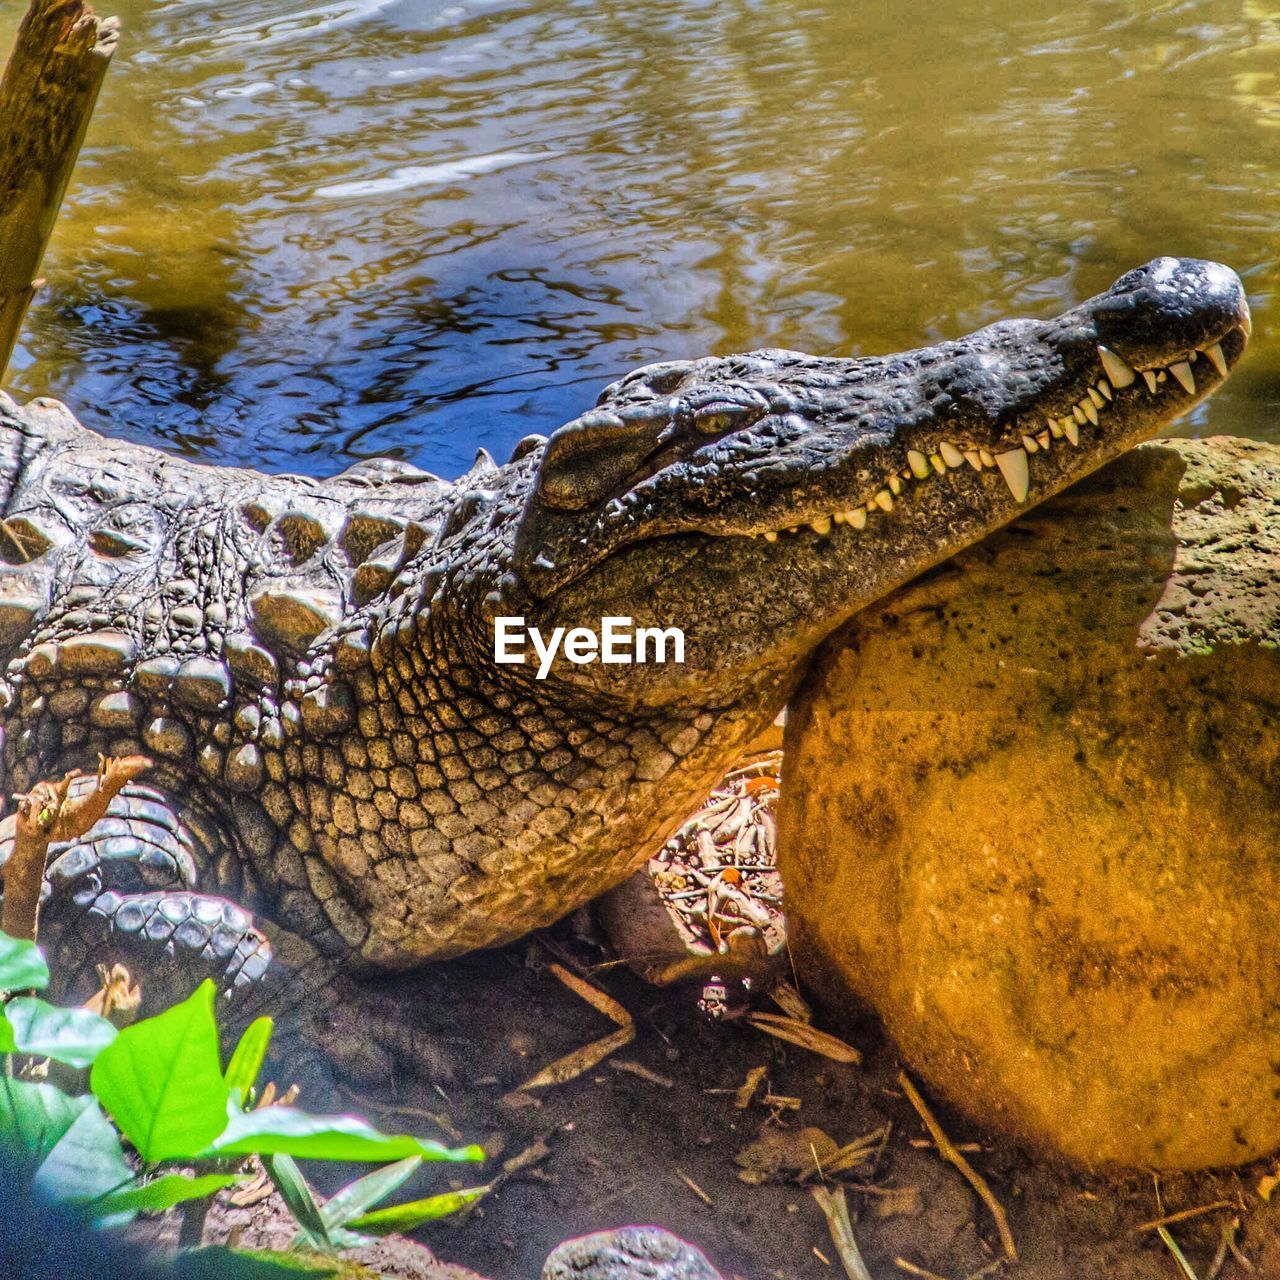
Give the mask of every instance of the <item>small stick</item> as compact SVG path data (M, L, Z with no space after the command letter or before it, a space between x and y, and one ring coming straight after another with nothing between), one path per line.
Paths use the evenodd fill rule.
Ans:
M677 1168L675 1171L678 1176L693 1193L709 1207L714 1207L714 1203L711 1197L695 1182L687 1175Z
M1239 1266L1249 1274L1255 1274L1257 1269L1240 1250L1236 1242L1235 1236L1240 1224L1238 1219L1234 1219L1231 1225L1231 1230L1227 1237L1227 1243L1229 1251Z
M962 1142L954 1144L956 1150L967 1153L981 1153L983 1149L981 1144L977 1142ZM935 1148L933 1141L927 1138L913 1138L908 1141L910 1146L916 1149L926 1149Z
M1142 1233L1154 1230L1222 1209L1232 1209L1236 1207L1235 1202L1230 1200L1220 1200L1215 1202L1169 1214L1133 1228L1134 1233Z
M12 854L4 869L4 902L0 920L0 929L14 938L36 940L40 894L50 842L67 841L85 835L105 813L110 801L128 782L151 766L152 760L141 755L113 758L100 756L96 780L73 796L68 795L71 784L81 776L77 770L67 774L57 783L39 782L27 795L17 795L16 830Z
M833 1192L824 1187L815 1187L810 1190L816 1202L826 1218L832 1241L849 1280L872 1280L857 1245L848 1212L846 1196L843 1187Z
M593 1068L605 1058L634 1039L635 1031L633 1018L622 1005L559 963L550 963L549 970L568 988L616 1024L618 1030L558 1059L519 1086L503 1099L510 1105L523 1105L522 1096L530 1091L566 1083Z
M762 1065L749 1070L743 1083L735 1092L734 1108L740 1110L746 1110L750 1104L759 1086L766 1076L767 1068Z
M655 1085L664 1088L669 1089L674 1087L674 1081L670 1078L659 1074L634 1061L616 1059L607 1064L616 1072L626 1072Z
M103 964L97 966L101 988L84 1004L86 1009L110 1020L122 1028L133 1021L140 1007L141 999L140 990L123 964L116 963L110 966Z
M520 1094L566 1083L589 1071L605 1058L634 1039L634 1026L620 1028L612 1033L556 1060L519 1086L514 1092Z
M515 1156L504 1162L498 1178L494 1179L494 1185L542 1162L551 1156L551 1149L544 1139L539 1138Z
M883 1126L854 1140L838 1150L826 1163L825 1172L828 1176L844 1171L871 1158L879 1149L886 1135L887 1126Z
M624 1007L596 987L582 979L560 964L554 962L549 965L549 969L560 981L581 998L586 1001L620 1027L628 1027L633 1025L633 1019Z
M852 1065L861 1065L862 1057L859 1051L836 1037L817 1030L809 1025L790 1017L765 1013L750 1013L745 1019L748 1024L765 1033L839 1062Z
M905 1072L901 1071L898 1077L899 1084L923 1121L941 1155L956 1167L987 1206L995 1221L1005 1255L1011 1261L1018 1261L1018 1253L1004 1209L984 1179L978 1174L950 1140Z
M897 1268L910 1275L921 1278L921 1280L944 1280L944 1278L933 1272L917 1266L900 1257L895 1257L894 1264Z
M1230 1224L1224 1224L1217 1249L1206 1276L1206 1280L1217 1280L1225 1264L1228 1253L1228 1233L1231 1229Z

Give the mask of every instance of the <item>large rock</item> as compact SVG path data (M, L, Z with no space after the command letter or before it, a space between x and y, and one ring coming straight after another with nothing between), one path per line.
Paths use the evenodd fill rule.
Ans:
M1238 1162L1280 1148L1280 448L1236 439L1148 444L861 617L827 646L790 711L778 842L794 951L803 976L835 1002L857 996L878 1011L910 1064L972 1118L1082 1163L1194 1167Z

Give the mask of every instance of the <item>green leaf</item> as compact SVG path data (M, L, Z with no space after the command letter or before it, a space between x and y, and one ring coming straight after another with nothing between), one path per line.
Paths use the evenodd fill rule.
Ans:
M245 1031L238 1042L227 1068L225 1077L228 1088L233 1091L239 1089L242 1098L246 1097L257 1081L273 1031L273 1020L269 1017L258 1017Z
M457 1161L484 1160L485 1152L476 1145L453 1150L433 1141L402 1135L385 1135L355 1116L313 1116L291 1107L273 1106L233 1116L215 1142L200 1154L202 1158L255 1154L285 1154L298 1158L356 1161L391 1161L416 1156L432 1161Z
M180 1174L168 1174L141 1185L136 1185L91 1201L84 1206L92 1216L141 1211L161 1211L191 1200L203 1199L227 1187L243 1183L247 1179L236 1175L211 1174L193 1177Z
M281 1154L265 1158L264 1165L270 1177L299 1226L306 1243L327 1253L335 1253L335 1246L311 1189L295 1163L288 1155Z
M132 1184L134 1174L126 1162L118 1135L96 1103L88 1100L88 1104L48 1154L36 1174L33 1184L34 1190L57 1201L94 1199Z
M23 997L9 1001L4 1010L4 1021L0 1025L0 1048L50 1058L76 1068L90 1067L100 1051L116 1038L118 1029L109 1021L85 1009L56 1007L39 998Z
M214 984L207 980L185 1001L159 1015L124 1029L97 1057L90 1076L90 1088L147 1163L195 1158L227 1125L227 1111L230 1094L221 1070L217 1028L213 1012Z
M359 1236L341 1229L347 1221L363 1213L399 1188L423 1163L422 1156L413 1156L375 1171L346 1185L320 1207L320 1213L332 1241L340 1248L353 1248L372 1243L371 1238ZM300 1231L291 1242L290 1248L297 1248L306 1243L306 1236Z
M396 1191L423 1163L422 1156L413 1156L377 1170L344 1186L324 1203L320 1211L327 1227L343 1227L353 1218L365 1213L382 1200Z
M267 1251L246 1251L230 1249L224 1246L209 1246L183 1252L172 1262L172 1272L165 1270L166 1280L172 1275L173 1280L299 1280L303 1276L309 1280L327 1280L337 1274L336 1265L332 1260L289 1256Z
M0 990L5 991L46 988L49 981L49 972L44 957L34 942L15 938L0 932Z
M443 1193L415 1201L374 1211L352 1219L345 1224L349 1229L370 1235L383 1235L395 1232L408 1232L424 1224L453 1214L485 1196L491 1190L487 1185L451 1192Z
M42 1160L92 1102L88 1096L70 1097L53 1085L19 1080L0 1075L0 1144L17 1151L27 1153L35 1164Z

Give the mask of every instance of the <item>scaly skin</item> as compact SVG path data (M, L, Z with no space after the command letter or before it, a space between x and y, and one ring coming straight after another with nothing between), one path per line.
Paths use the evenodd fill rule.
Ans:
M399 463L363 463L326 482L205 466L92 434L53 401L0 405L0 650L8 663L5 758L12 790L97 757L147 751L157 766L116 801L104 825L51 862L43 935L71 968L148 938L182 961L171 973L215 972L229 988L261 976L274 945L279 971L406 966L506 941L562 915L626 877L692 808L787 699L816 645L855 612L1165 426L1215 387L1246 346L1249 315L1238 279L1217 264L1161 258L1055 320L1002 322L957 341L899 355L848 360L773 351L648 367L607 388L596 408L497 468L486 456L452 485ZM545 682L530 667L494 664L493 618L522 615L544 632L620 615L687 634L683 665L575 665L559 657ZM1186 362L1195 391L1164 375L1152 391L1131 373ZM1104 388L1099 342L1120 356Z

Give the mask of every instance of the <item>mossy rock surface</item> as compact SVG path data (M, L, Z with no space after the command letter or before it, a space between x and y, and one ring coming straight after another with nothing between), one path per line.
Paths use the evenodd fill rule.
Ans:
M1193 1168L1238 1163L1280 1147L1280 448L1232 439L1160 442L1139 449L857 619L827 646L789 712L778 844L794 952L802 975L833 1003L871 1005L920 1075L974 1120L1079 1163Z

